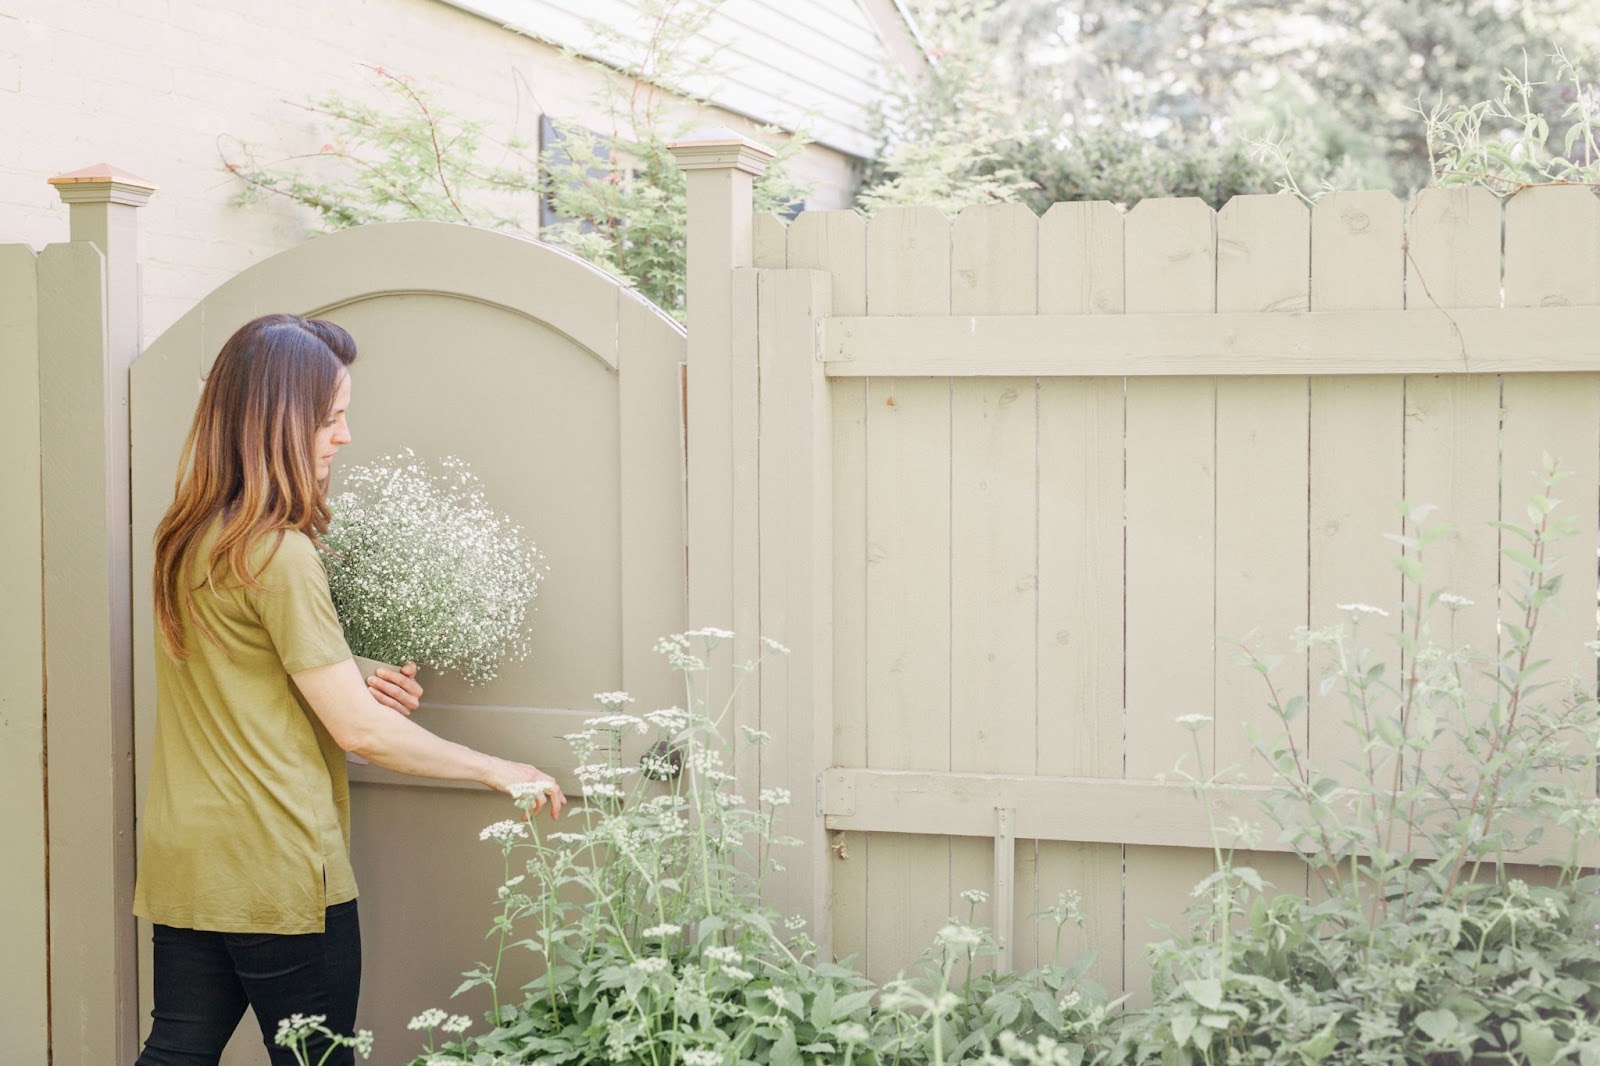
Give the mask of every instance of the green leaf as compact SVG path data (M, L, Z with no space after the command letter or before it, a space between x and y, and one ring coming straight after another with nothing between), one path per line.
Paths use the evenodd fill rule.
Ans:
M1418 1028L1437 1043L1446 1043L1458 1030L1458 1021L1454 1013L1448 1010L1437 1009L1421 1012L1415 1019Z
M1171 1023L1172 1030L1175 1041L1180 1048L1190 1041L1199 1024L1197 1017L1191 1014L1181 1014L1173 1017Z
M1213 978L1203 978L1184 982L1183 988L1198 1004L1211 1010L1219 1010L1223 1002L1223 990L1220 982Z
M1311 1066L1322 1062L1333 1050L1337 1043L1336 1028L1338 1017L1329 1020L1326 1024L1315 1036L1299 1045L1298 1052L1302 1063Z
M835 991L831 982L825 982L816 994L810 1013L810 1020L813 1027L820 1031L828 1028L834 1020Z

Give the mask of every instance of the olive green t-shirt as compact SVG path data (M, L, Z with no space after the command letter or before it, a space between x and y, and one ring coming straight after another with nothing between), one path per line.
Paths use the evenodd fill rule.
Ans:
M252 547L248 564L263 588L251 591L221 577L206 584L201 564L221 527L214 527L190 554L196 613L217 637L220 648L185 618L186 661L175 661L156 645L157 713L150 787L141 827L143 841L133 912L152 922L175 927L218 931L292 934L323 931L325 907L355 898L357 891L349 859L349 797L344 755L315 715L303 706L289 674L350 659L317 550L308 537L295 531L266 535Z

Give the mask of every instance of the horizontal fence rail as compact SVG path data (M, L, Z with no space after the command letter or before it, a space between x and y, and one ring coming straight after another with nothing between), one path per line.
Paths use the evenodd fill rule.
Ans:
M832 317L822 321L822 355L829 377L1008 376L1145 376L1369 375L1600 371L1600 307L1553 308L1178 314L879 317Z

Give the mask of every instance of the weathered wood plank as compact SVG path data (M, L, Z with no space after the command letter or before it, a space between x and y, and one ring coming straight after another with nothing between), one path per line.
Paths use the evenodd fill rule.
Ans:
M1218 770L1239 767L1247 781L1266 783L1274 777L1270 765L1256 754L1246 731L1252 729L1269 742L1287 730L1270 708L1268 688L1259 675L1241 666L1238 642L1250 636L1274 651L1283 652L1295 627L1305 624L1307 613L1307 453L1309 381L1303 377L1224 377L1217 382L1215 705L1213 764ZM1309 306L1310 239L1308 210L1294 197L1268 195L1234 197L1218 217L1218 311L1292 314ZM1304 891L1306 866L1294 857L1260 854L1236 856L1236 862L1253 865L1281 891ZM1306 657L1288 652L1273 678L1281 701L1306 694ZM1297 750L1305 751L1305 718L1289 724L1287 733Z
M1181 759L1195 773L1189 735L1173 719L1184 714L1214 715L1213 641L1215 544L1215 383L1211 378L1129 379L1126 394L1126 649L1125 771L1128 778L1145 779L1172 772ZM1143 201L1125 220L1127 303L1129 313L1207 313L1216 310L1215 214L1199 200ZM1181 925L1191 887L1210 871L1210 851L1174 851L1130 845L1125 855L1125 986L1138 1004L1149 996L1150 961L1144 948L1162 925Z
M1563 579L1559 593L1541 612L1534 659L1549 658L1546 680L1575 675L1586 690L1594 690L1597 663L1583 644L1595 637L1597 514L1600 504L1600 375L1566 376L1508 375L1503 386L1502 519L1528 526L1527 501L1541 490L1539 473L1547 454L1570 474L1552 493L1562 501L1555 516L1573 523L1574 537L1554 544L1549 558L1558 559ZM1600 304L1600 203L1583 187L1547 187L1519 193L1506 204L1504 286L1507 307L1592 307ZM1593 796L1595 774L1584 771L1575 784ZM1509 561L1502 564L1508 589L1520 578ZM1500 608L1515 617L1515 607L1503 601Z
M873 379L868 385L866 434L867 476L867 766L949 769L951 756L950 635L950 384L946 380ZM875 979L889 978L917 957L949 914L951 887L949 838L878 835L869 841L866 973ZM867 308L873 314L949 314L950 226L936 209L881 211L868 226Z
M1423 522L1450 524L1455 530L1430 546L1423 560L1427 572L1423 584L1404 582L1403 601L1422 610L1432 639L1451 647L1465 645L1477 665L1462 672L1462 687L1472 701L1468 720L1452 713L1446 720L1457 728L1481 724L1496 687L1490 669L1497 654L1496 589L1499 573L1499 534L1493 524L1500 516L1500 377L1485 375L1414 375L1405 379L1404 497L1411 508L1435 508ZM1502 207L1498 198L1483 188L1426 189L1415 198L1407 219L1407 308L1438 308L1448 313L1465 308L1499 308ZM1422 755L1430 772L1439 773L1467 756L1458 738L1448 731ZM1473 600L1469 607L1428 609L1417 597L1446 592Z
M1403 382L1396 376L1370 378L1314 377L1311 387L1310 475L1310 626L1320 628L1349 621L1340 604L1363 603L1390 613L1387 621L1366 625L1353 640L1374 650L1374 661L1383 661L1392 680L1400 664L1385 633L1397 620L1400 582L1386 534L1399 533L1398 506L1402 493ZM1312 306L1314 310L1397 310L1404 305L1403 221L1399 202L1387 192L1333 193L1317 204L1312 217ZM1322 694L1319 681L1333 663L1326 652L1312 656L1309 714L1309 753L1328 773L1349 780L1368 771L1359 736L1347 725L1351 710L1341 689Z
M1018 838L1109 843L1210 851L1208 816L1222 822L1233 817L1259 822L1264 818L1259 804L1273 791L1266 786L1218 784L1206 806L1196 802L1190 785L1179 780L1108 780L1095 778L831 768L823 775L824 814L829 827L867 832L949 834L986 838L994 832L992 807L1016 808ZM1562 859L1569 853L1571 839L1558 833L1515 855L1529 864ZM1581 842L1581 865L1600 865L1600 840ZM1256 850L1286 853L1290 848L1269 835ZM1129 935L1139 923L1135 913Z
M804 212L790 226L788 232L787 265L790 269L803 268L825 271L830 275L832 288L832 314L859 315L866 313L867 221L853 210Z
M1036 663L1037 562L1036 527L1037 449L1036 386L1030 381L972 378L951 384L951 647L951 732L953 769L1030 773L1037 734L1035 677ZM965 209L954 223L952 301L958 310L990 314L1033 314L1037 281L1037 219L1024 204L1006 204ZM965 914L992 928L996 915L1020 909L999 907L992 846L959 840L952 843L951 914ZM971 909L957 894L973 887L991 893L989 902ZM1013 870L1007 888L1032 900L1031 861L1024 885ZM1023 932L1021 928L994 929L997 938L1008 951Z
M1600 345L1573 341L1600 335L1600 308L1555 306L1516 309L1314 311L1265 315L1257 313L998 316L963 316L919 319L831 318L825 321L823 354L830 376L910 375L979 376L1369 375L1600 371Z
M1120 377L1075 380L1048 378L1039 381L1039 480L1038 773L1120 778L1123 771L1123 491L1124 387ZM1018 966L1065 961L1093 951L1092 977L1111 990L1123 988L1124 918L1122 845L1036 841L1034 914L1052 905L1065 893L1077 893L1086 921L1062 928L1062 958L1055 958L1056 932L1050 925L1035 926L1032 957L1019 953ZM1040 223L1040 310L1063 314L1118 313L1124 309L1123 215L1110 204L1055 204Z
M758 212L753 218L752 231L752 265L757 268L781 269L787 267L787 223L776 215Z

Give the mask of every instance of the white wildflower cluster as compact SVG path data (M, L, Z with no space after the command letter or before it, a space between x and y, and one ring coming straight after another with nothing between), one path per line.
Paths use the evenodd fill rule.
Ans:
M786 655L791 652L786 646L774 639L767 637L761 637L761 643L769 652Z
M1362 603L1336 604L1338 610L1349 612L1358 619L1362 616L1368 616L1389 617L1389 612L1382 608Z
M1474 605L1475 601L1469 598L1450 593L1440 593L1437 597L1437 602L1452 610L1457 610Z
M1195 713L1179 715L1174 721L1184 728L1195 731L1204 726L1210 724L1213 720L1212 716Z
M466 464L455 458L442 459L439 472L409 451L345 470L342 491L330 499L331 521L323 541L329 550L325 559L331 595L353 653L392 663L411 661L436 670L456 673L472 685L493 679L502 663L525 660L531 649L525 628L540 584L547 572L541 553L507 517L489 508Z
M645 957L634 960L633 967L647 974L656 974L665 972L669 965L667 959L660 957Z
M627 692L623 691L593 693L594 700L599 703L609 711L618 711L626 704L636 702Z
M784 919L784 924L786 928L792 931L797 931L802 929L806 926L807 921L803 916L797 915L793 915Z
M694 630L690 630L683 634L684 637L693 638L698 637L710 641L720 641L732 639L735 635L732 631L715 627L705 627Z
M689 653L689 634L675 634L658 639L654 650L666 657L670 667L692 673L702 671L707 667L703 659Z
M648 938L667 937L678 933L682 930L678 924L666 923L644 929L642 935Z
M684 1066L721 1066L724 1060L722 1055L715 1050L702 1048L694 1048L683 1051L681 1060Z
M934 938L947 948L966 949L978 948L982 943L982 935L981 931L958 922L950 922L940 929Z
M618 733L631 729L641 734L648 731L648 726L641 718L631 715L620 713L613 713L585 720L584 725Z
M763 995L774 1005L780 1009L785 1009L788 1005L788 1001L783 989L774 986L770 986L763 990Z
M508 843L518 838L524 838L528 836L528 826L523 822L511 820L504 820L485 827L480 833L480 841L494 840L503 843Z
M445 1011L435 1008L431 1008L410 1019L408 1030L428 1030L439 1029L447 1033L458 1034L463 1032L471 1026L471 1019L464 1015L448 1015Z
M760 803L776 808L792 804L792 795L788 789L782 788L763 789L759 794Z
M746 726L740 726L741 730L748 741L755 744L761 744L771 739L771 734L765 731Z
M350 1037L335 1033L326 1027L326 1015L304 1015L297 1013L279 1021L274 1039L275 1045L296 1049L296 1058L305 1052L305 1041L314 1034L320 1034L334 1047L351 1047L363 1058L370 1057L374 1043L373 1033L369 1030L359 1030Z
M839 1040L849 1045L857 1045L865 1043L871 1035L864 1025L856 1022L847 1022L838 1025L835 1029L835 1034Z
M689 723L689 716L683 709L675 707L660 709L647 713L644 717L649 724L668 733L676 733L687 727Z
M989 892L977 889L967 889L960 893L962 899L966 901L970 904L977 905L987 903L989 899Z
M737 794L719 792L713 794L715 801L719 807L725 810L741 807L745 802L745 797Z
M286 1046L290 1041L299 1039L319 1030L326 1021L326 1015L304 1015L297 1013L280 1020L274 1042L280 1046Z

